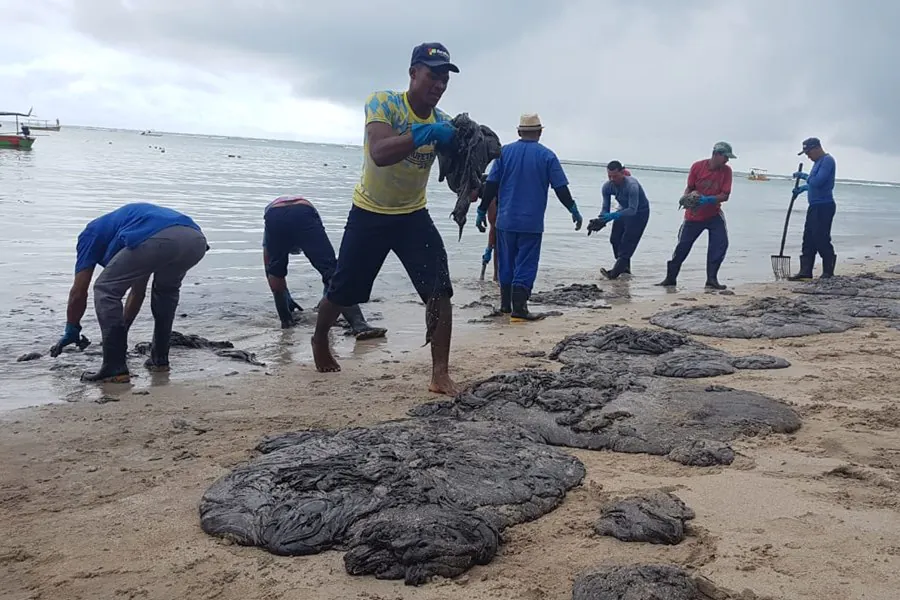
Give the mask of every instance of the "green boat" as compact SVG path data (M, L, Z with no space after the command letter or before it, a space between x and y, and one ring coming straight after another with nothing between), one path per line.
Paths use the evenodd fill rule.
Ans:
M15 112L0 112L0 117L10 116L15 117L15 133L5 133L0 130L0 148L8 148L15 149L30 150L34 144L35 138L30 135L30 129L27 125L20 129L19 122L19 117L27 118L31 116L31 108L27 114Z

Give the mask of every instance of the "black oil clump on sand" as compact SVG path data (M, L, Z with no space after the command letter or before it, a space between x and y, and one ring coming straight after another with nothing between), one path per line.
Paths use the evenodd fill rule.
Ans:
M651 324L684 333L713 337L750 339L755 338L782 338L807 336L825 333L840 333L858 326L857 320L824 307L814 306L802 300L778 297L753 298L743 304L732 306L723 306L710 305L679 308L658 313L649 319Z
M605 292L595 284L584 284L576 283L558 286L553 289L535 293L531 296L531 301L538 304L579 307L584 308L611 308L604 300L615 297L625 297Z
M451 215L459 227L459 239L461 240L464 225L467 221L467 213L472 202L471 193L480 189L482 184L482 176L488 165L501 154L501 143L498 135L485 125L480 125L470 118L467 113L461 113L451 120L451 124L457 129L452 143L446 147L436 149L439 163L439 181L446 179L449 187L457 196L457 201Z
M582 482L586 470L578 459L544 444L520 429L503 423L472 423L441 419L413 419L345 430L299 432L266 438L257 448L264 454L218 480L206 492L200 502L201 527L209 534L226 537L245 545L258 545L278 555L308 555L331 549L345 549L344 563L348 574L405 580L406 584L420 585L433 576L455 577L477 564L488 564L496 554L503 528L534 519L556 508L568 490Z
M229 358L248 363L255 366L265 366L265 363L257 361L255 353L234 348L233 342L227 341L213 341L194 334L183 334L176 331L171 332L170 347L182 347L192 349L202 349L213 350L216 355L225 358ZM142 342L134 345L134 351L141 355L149 355L151 350L151 342Z
M644 542L656 544L676 545L685 539L687 522L695 518L695 512L685 505L683 501L673 494L657 490L651 491L619 500L604 507L600 519L593 525L596 533L603 536L610 536L626 542Z
M792 432L800 428L800 417L789 406L761 394L719 386L698 387L653 376L638 376L606 369L597 364L578 364L565 367L558 373L536 370L522 370L501 373L478 382L452 400L435 401L414 408L409 412L415 416L442 416L474 421L501 421L516 424L549 444L567 447L660 455L686 465L707 466L732 463L735 455L728 443L740 436Z
M549 356L568 365L585 364L596 364L617 372L681 378L711 377L733 373L737 370L754 370L787 368L791 364L785 359L768 355L735 356L696 341L683 334L617 325L605 325L590 333L581 333L568 336L554 347Z
M707 578L700 576L693 576L683 569L674 565L656 564L613 566L600 567L581 574L575 579L572 600L767 600L749 590L744 590L738 594L715 585Z

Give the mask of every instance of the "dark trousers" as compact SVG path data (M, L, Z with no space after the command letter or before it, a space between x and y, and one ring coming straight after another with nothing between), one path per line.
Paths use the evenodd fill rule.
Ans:
M542 233L528 233L510 232L498 228L497 233L497 247L499 278L500 286L516 286L524 288L530 292L533 287L538 271L542 238Z
M313 207L303 204L295 204L270 209L265 216L264 243L268 256L266 267L266 274L283 278L287 276L288 270L289 254L299 252L304 253L311 264L320 274L326 289L336 269L337 261L334 250L318 213Z
M649 211L646 211L637 213L633 216L620 218L613 222L610 238L614 257L617 260L621 258L625 261L630 261L638 245L647 226L650 215Z
M679 231L678 240L670 265L677 271L688 257L694 243L705 230L709 232L707 259L707 280L717 279L719 269L726 255L728 247L728 235L726 221L721 214L705 221L684 221Z
M801 259L801 266L808 266L810 274L815 261L816 254L822 257L824 263L827 263L834 258L835 252L831 238L831 229L836 210L836 203L830 203L809 205L806 215L802 244Z

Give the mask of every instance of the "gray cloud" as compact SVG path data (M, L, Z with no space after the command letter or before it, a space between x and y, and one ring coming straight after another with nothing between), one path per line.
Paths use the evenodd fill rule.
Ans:
M604 159L624 148L647 157L641 160L667 162L676 149L704 154L715 139L727 139L740 147L778 143L793 144L807 135L820 135L832 144L863 147L881 153L900 154L900 119L891 102L900 93L900 74L891 64L900 49L900 4L871 3L868 10L841 0L762 0L733 3L699 0L589 0L560 3L549 0L447 0L438 9L412 10L400 0L316 2L191 0L98 0L70 3L65 14L75 29L105 44L150 56L160 56L223 73L231 69L270 74L291 81L295 94L359 108L369 91L406 85L406 65L413 44L430 39L445 42L462 70L445 97L444 107L451 112L468 111L510 138L519 112L538 110L548 125L547 139L580 157Z

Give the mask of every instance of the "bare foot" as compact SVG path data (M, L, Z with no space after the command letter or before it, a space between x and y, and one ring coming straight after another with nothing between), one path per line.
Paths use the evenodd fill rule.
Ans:
M313 356L317 371L325 373L328 372L337 372L342 369L332 354L327 338L320 342L313 338L312 343Z
M433 393L444 394L450 396L455 396L461 391L460 387L450 378L449 374L445 374L441 375L433 374L431 382L429 386L429 391Z

